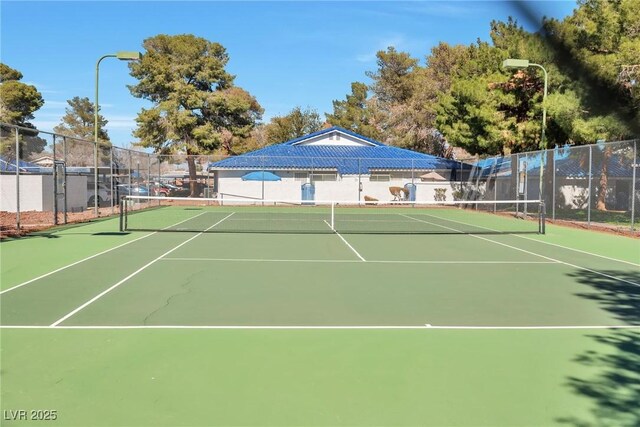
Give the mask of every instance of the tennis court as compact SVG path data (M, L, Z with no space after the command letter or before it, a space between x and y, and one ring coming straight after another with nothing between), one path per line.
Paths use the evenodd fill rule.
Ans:
M56 425L599 425L632 425L640 420L637 385L640 363L640 249L636 239L548 225L541 235L539 221L458 208L301 206L200 206L166 206L82 225L66 227L2 243L2 414L10 410L57 410ZM28 425L25 421L5 419L6 425Z

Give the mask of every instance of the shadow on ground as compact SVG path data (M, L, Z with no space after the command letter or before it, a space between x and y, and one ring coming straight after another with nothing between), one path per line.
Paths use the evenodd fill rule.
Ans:
M611 426L622 427L640 426L640 329L621 329L588 335L598 350L588 350L576 356L574 361L591 370L594 374L580 378L574 376L568 377L566 385L574 392L588 399L591 404L592 420L585 420L574 417L559 418L559 422L579 427ZM578 271L570 274L577 282L588 285L591 289L577 296L595 301L605 310L614 315L622 324L633 325L640 325L640 286L635 286L589 271ZM602 271L602 273L636 283L640 283L640 271Z

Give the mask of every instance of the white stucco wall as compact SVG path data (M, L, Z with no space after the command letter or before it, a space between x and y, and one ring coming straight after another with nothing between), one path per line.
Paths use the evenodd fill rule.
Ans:
M53 211L53 175L21 175L19 179L20 185L20 211ZM67 207L69 211L74 210L86 209L87 205L87 176L67 176ZM12 174L10 175L0 175L0 210L10 212L16 212L17 208L16 185L16 176ZM63 209L62 200L60 200L61 205L59 206L60 212Z
M248 171L218 171L218 193L228 199L238 198L247 199L282 200L302 200L301 186L309 180L294 180L294 172L284 171L272 171L282 178L282 181L267 181L263 183L259 181L242 181L241 177ZM412 181L409 177L393 176L389 181L371 181L368 175L362 175L360 179L363 191L359 192L359 181L357 175L338 175L336 181L314 181L316 201L364 201L364 195L383 201L390 201L394 199L388 187L403 187ZM449 181L435 182L422 182L418 180L414 180L416 187L416 201L435 201L436 189L445 189L446 200L453 200L454 189Z

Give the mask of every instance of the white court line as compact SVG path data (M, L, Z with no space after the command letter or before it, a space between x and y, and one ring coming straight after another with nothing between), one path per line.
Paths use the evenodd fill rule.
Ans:
M81 263L127 245L145 238L158 233L157 231L140 237L117 246L85 258L62 267L27 281L4 290L0 291L0 295L13 290L21 287L33 282L49 276L58 272L74 266ZM164 228L163 230L175 226L204 214L205 212L199 214Z
M640 325L571 325L549 326L475 326L453 325L436 325L427 324L423 325L325 325L224 325L124 325L68 326L2 325L0 329L44 329L57 330L61 329L74 330L142 330L146 329L207 330L411 330L415 329L422 330L547 330L580 330L609 329L625 329L640 330Z
M529 240L536 242L554 246L573 251L605 259L617 262L628 264L634 266L640 267L640 264L628 261L610 257L586 251L557 244L536 239L529 237L516 234L510 234L511 235L521 238Z
M506 233L512 236L528 240L543 244L549 245L585 254L609 260L634 266L640 267L640 264L607 256L586 251L558 244L536 239L530 237L517 234L513 233ZM497 230L475 224L471 224L463 222L440 217L436 215L424 214L431 217L453 222L459 223L464 225L468 225L487 230L492 231L499 231Z
M635 286L640 287L640 283L637 283L624 279L594 270L559 260L543 255L529 251L504 243L473 234L468 234L469 236L507 247L543 258L578 269L591 272L598 275ZM403 214L399 214L414 220L460 232L462 234L466 234L458 230L449 227L415 218ZM465 225L472 225L464 222L438 217L426 214L421 214L427 216ZM485 230L498 231L485 227L477 226L477 227L487 229Z
M233 212L208 228L176 246L153 260L129 275L112 286L94 297L82 305L73 310L49 326L55 327L59 324L83 309L122 284L147 268L165 256L173 252L224 221L236 212Z
M295 262L306 263L362 263L358 260L340 260L304 259L270 259L242 258L205 258L201 257L195 258L182 258L166 257L161 261L183 261L187 262L191 261L220 262L278 262L297 263ZM444 260L440 261L432 260L368 260L367 263L403 264L558 264L554 261L467 261L458 261Z
M366 262L366 259L360 255L350 243L339 233L335 230L332 229L337 236L357 255L363 262ZM331 228L331 225L325 220L324 219L325 225L326 223L329 228Z

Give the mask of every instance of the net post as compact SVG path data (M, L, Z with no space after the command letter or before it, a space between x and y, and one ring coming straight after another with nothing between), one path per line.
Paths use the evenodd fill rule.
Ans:
M545 234L546 232L546 206L544 200L541 200L539 208L540 209L539 216L539 233L541 234Z
M335 202L332 202L331 205L331 228L334 232L335 230Z
M127 195L123 196L124 210L124 229L125 231L128 230L128 210L129 204L127 196L125 196Z
M124 197L123 195L120 199L119 214L119 230L120 232L124 232Z

